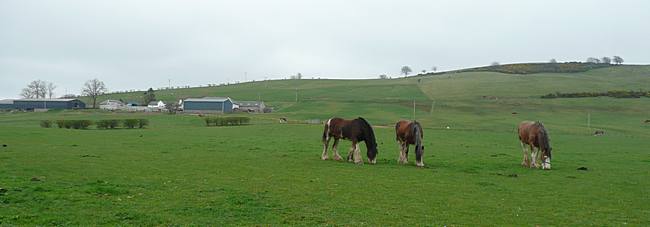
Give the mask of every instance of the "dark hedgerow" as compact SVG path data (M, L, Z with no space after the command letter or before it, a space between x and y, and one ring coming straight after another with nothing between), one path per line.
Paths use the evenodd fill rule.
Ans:
M56 120L56 125L57 123L58 128L64 128L65 126L65 121L63 120Z
M607 92L588 92L566 93L562 93L558 92L554 93L550 93L540 97L546 99L559 98L573 98L596 97L602 97L625 98L631 98L650 97L650 92L646 91L609 91Z
M91 125L93 125L93 121L89 120L57 120L56 123L59 128L74 129L86 129ZM40 123L43 124L43 122Z
M100 129L113 129L118 127L121 125L126 128L132 129L137 127L140 128L144 128L149 125L149 123L148 119L120 119L122 120L114 119L108 119L106 120L102 120L96 121L97 128Z
M249 123L251 118L247 117L205 117L204 120L206 124L206 126L229 126L244 125Z
M132 129L139 125L139 120L137 119L127 119L123 120L123 126L127 128Z
M52 121L50 120L41 120L40 125L41 127L46 128L50 128L52 125Z
M138 119L138 124L139 128L144 128L144 127L149 125L149 123L148 119Z

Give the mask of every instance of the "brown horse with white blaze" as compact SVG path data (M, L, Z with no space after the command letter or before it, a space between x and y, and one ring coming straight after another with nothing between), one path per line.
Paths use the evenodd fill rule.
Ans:
M334 142L332 146L335 160L340 160L342 159L337 150L338 143L340 139L346 139L352 141L352 146L348 154L348 161L354 161L354 163L361 164L363 163L359 148L359 142L365 141L367 150L367 156L369 163L374 164L376 163L377 145L373 129L365 119L360 117L352 120L347 120L340 118L332 118L327 121L324 127L323 136L322 135L323 148L322 159L325 160L329 159L327 150L331 139L334 138Z
M423 135L423 131L421 126L419 122L415 121L401 120L395 125L396 135L396 139L400 146L400 152L399 163L402 164L408 163L408 159L409 145L412 144L415 146L416 154L416 164L419 168L424 166L423 159L424 146L422 145Z
M542 162L541 166L543 169L551 169L551 155L552 149L550 145L550 139L547 131L542 123L538 121L522 121L518 127L518 133L520 142L523 152L522 166L532 168L539 168L538 161L540 158ZM530 160L528 156L527 144L530 149Z

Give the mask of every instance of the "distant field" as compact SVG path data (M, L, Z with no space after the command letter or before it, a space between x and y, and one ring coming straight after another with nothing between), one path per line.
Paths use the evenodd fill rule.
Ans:
M0 191L0 224L9 225L152 225L185 224L251 225L262 224L287 225L474 225L650 226L650 125L643 122L650 117L650 98L618 99L606 97L571 99L540 99L541 95L553 92L590 92L614 90L650 90L650 66L620 66L568 74L536 74L526 75L472 72L388 80L288 80L248 83L222 87L157 91L157 96L167 100L192 96L228 96L241 100L255 100L260 96L278 111L271 114L247 115L253 118L252 125L232 127L205 127L201 117L189 115L109 113L92 111L54 111L46 113L0 113L0 143L9 145L0 149ZM364 116L374 125L379 143L378 165L357 165L351 163L320 160L322 124L278 124L278 118L285 117L295 123L310 119L326 119L333 116L351 117ZM522 120L542 120L549 129L554 150L553 170L546 171L521 168L521 151L515 135L515 125ZM413 100L416 104L416 117L425 127L425 168L415 168L413 154L409 157L411 164L397 165L398 149L392 126L399 119L413 118ZM38 127L41 119L99 119L148 118L152 124L148 129L74 130ZM137 98L136 94L120 94L109 98ZM350 142L343 142L338 149L346 153ZM606 131L605 136L591 136L596 129ZM294 101L296 87L299 91L299 103Z

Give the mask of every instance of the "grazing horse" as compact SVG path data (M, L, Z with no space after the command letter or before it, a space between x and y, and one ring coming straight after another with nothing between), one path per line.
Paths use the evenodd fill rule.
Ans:
M360 117L352 120L345 120L341 118L332 118L327 121L324 127L323 136L322 134L323 148L322 159L324 160L328 159L328 153L327 151L330 140L334 137L334 142L331 149L334 151L334 159L338 161L342 159L337 150L339 139L343 138L352 141L352 146L348 154L348 161L353 161L357 164L362 164L363 162L360 152L358 142L365 141L366 145L368 162L372 164L376 164L377 145L373 129L365 119Z
M519 138L523 152L522 166L532 168L539 168L537 161L541 158L542 162L541 167L544 169L551 169L551 153L552 149L549 143L550 140L547 131L541 122L524 121L519 124L518 130ZM529 159L526 145L529 145L531 158Z
M396 135L396 139L400 146L400 152L399 163L404 164L408 163L408 159L409 145L412 144L415 146L416 160L416 165L419 167L423 167L424 165L422 158L424 150L424 146L422 144L423 135L423 131L421 126L419 122L415 121L401 120L395 125Z

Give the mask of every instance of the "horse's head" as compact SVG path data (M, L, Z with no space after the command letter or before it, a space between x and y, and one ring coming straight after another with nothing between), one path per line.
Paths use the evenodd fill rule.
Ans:
M367 145L367 156L370 164L376 164L376 160L377 154L378 153L377 146L376 144L368 146L368 142Z
M371 164L375 164L376 162L376 157L378 152L377 147L376 139L374 133L374 132L371 126L364 118L360 117L357 119L360 120L365 142L366 142L367 151L367 155L368 159Z

